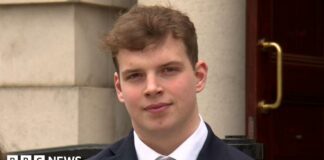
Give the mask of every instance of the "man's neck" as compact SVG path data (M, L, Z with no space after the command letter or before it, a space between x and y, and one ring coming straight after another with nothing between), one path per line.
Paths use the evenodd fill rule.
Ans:
M148 133L135 130L141 140L148 146L157 152L164 155L168 155L171 153L179 146L189 137L190 137L198 127L200 122L200 118L198 114L195 116L193 120L186 122L186 125L182 125L182 126L165 131L159 131L158 133L154 133L150 132Z

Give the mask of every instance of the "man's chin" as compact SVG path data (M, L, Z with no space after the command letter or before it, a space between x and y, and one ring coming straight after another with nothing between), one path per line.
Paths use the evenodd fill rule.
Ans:
M170 123L170 119L166 119L168 120L148 120L144 123L136 123L142 125L137 125L133 123L132 123L134 128L136 132L146 132L143 134L158 134L162 133L164 134L170 132L172 132L174 130L174 126L175 126L171 121Z
M156 134L163 133L163 134L172 132L174 129L173 130L173 125L166 123L162 124L158 123L160 124L155 124L150 126L149 128L148 126L148 132L150 132Z

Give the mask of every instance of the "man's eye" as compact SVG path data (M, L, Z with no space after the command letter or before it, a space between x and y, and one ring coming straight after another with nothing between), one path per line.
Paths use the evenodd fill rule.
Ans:
M162 69L162 73L166 74L170 74L175 73L178 71L179 71L179 69L175 67L167 67Z
M135 73L131 74L127 76L126 75L126 80L136 80L141 78L142 76L142 74L138 73Z

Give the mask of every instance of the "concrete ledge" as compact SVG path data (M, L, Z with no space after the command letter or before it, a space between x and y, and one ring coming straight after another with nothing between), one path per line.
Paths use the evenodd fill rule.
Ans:
M136 4L136 0L1 0L0 3L0 5L10 5L29 4L35 4L54 3L80 3L96 5L107 7L127 8L129 8L133 5Z

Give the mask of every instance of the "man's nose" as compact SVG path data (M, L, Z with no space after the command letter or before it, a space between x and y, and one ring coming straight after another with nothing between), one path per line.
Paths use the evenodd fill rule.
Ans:
M144 92L145 96L152 97L154 97L162 94L163 92L163 90L159 82L158 78L154 75L148 75L146 81L146 87Z

